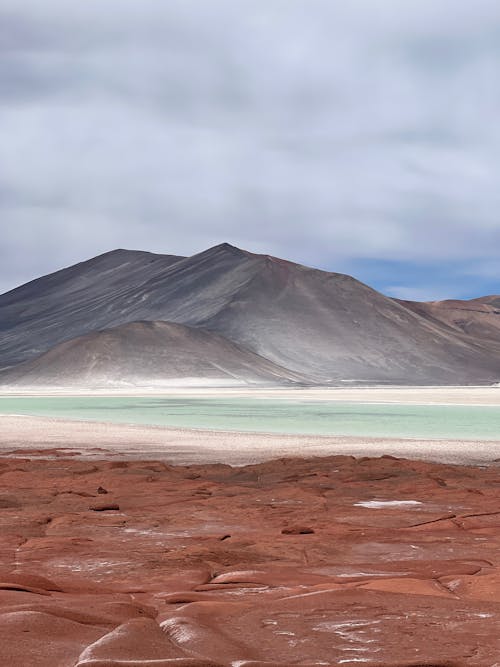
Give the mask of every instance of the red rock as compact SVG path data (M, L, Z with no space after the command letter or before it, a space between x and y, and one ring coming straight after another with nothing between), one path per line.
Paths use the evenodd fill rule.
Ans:
M7 574L0 574L0 580L12 584L17 584L21 587L31 587L45 591L61 591L61 588L54 582L46 578L32 574L25 574L18 572L10 572Z
M5 582L0 581L0 590L15 590L28 592L33 593L39 595L50 596L50 593L43 589L34 587L19 583Z
M247 667L330 665L378 667L493 667L500 657L500 524L498 510L499 471L383 458L358 461L351 457L280 460L239 468L217 465L175 467L149 461L80 461L61 457L0 460L4 496L17 501L0 511L0 665L9 667L150 667L217 665ZM89 511L89 495L96 496L93 507L120 507L111 511ZM104 503L98 489L112 489Z
M118 511L120 510L120 506L116 503L95 503L90 506L89 509L93 511L99 512L104 511Z
M174 658L187 657L171 643L154 620L147 618L142 619L133 619L119 626L86 648L79 657L77 667L93 660L116 660L140 662L156 660L164 660Z
M285 535L306 535L315 533L314 529L309 527L299 526L292 526L281 529L281 533Z
M50 614L33 611L17 611L19 612L1 613L0 618L0 653L3 665L10 667L68 667L75 664L82 649L103 634L103 629L56 617Z
M359 588L368 590L383 591L412 595L427 595L451 598L455 597L449 589L438 582L433 580L429 580L413 579L409 577L400 577L395 579L389 578L372 581L359 585Z

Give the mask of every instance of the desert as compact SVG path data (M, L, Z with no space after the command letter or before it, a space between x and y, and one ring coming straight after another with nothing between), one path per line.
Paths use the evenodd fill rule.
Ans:
M493 0L238 0L0 0L0 667L500 667L500 88L500 3Z
M154 667L172 665L234 667L336 666L401 667L494 667L500 652L500 514L498 508L500 442L303 435L212 431L4 414L0 415L1 451L0 625L3 661L13 667ZM498 405L497 387L306 389L303 400L357 400L446 405ZM196 389L198 395L251 396L251 389ZM265 397L286 399L293 389L264 389ZM176 395L192 395L193 389L179 388Z
M266 255L257 255L225 243L188 257L118 250L44 276L0 296L0 656L7 667L165 667L169 665L235 667L339 666L396 667L493 667L500 664L500 514L498 508L500 445L498 343L495 336L498 312L493 297L480 302L420 303L393 300L347 275L321 271Z
M92 449L89 453L57 447L2 451L0 619L3 663L13 667L154 667L166 665L217 666L355 665L407 667L493 667L499 655L500 586L498 489L500 480L497 464L474 466L431 463L386 455L379 457L343 455L275 459L261 463L233 466L224 463L173 465L159 458L146 460Z

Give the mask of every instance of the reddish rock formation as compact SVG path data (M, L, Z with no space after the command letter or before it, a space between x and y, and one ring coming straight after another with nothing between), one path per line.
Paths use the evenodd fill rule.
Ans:
M0 662L7 667L196 667L206 666L271 667L327 665L353 667L492 667L500 664L500 472L496 466L484 469L399 460L389 456L376 459L342 457L279 460L238 468L221 465L175 467L154 461L85 461L59 456L51 458L2 458L0 462Z

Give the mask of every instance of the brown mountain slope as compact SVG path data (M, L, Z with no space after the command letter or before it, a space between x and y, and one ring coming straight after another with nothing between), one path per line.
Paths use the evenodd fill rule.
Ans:
M487 296L470 300L448 300L429 302L421 302L399 301L399 303L425 318L435 322L444 324L450 328L473 337L477 342L482 341L500 345L500 296Z

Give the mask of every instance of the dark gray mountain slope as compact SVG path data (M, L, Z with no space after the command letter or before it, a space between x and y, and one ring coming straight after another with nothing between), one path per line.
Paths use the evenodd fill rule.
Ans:
M109 271L95 270L91 262L104 261L99 258L72 268L70 285L84 286L68 290L67 274L60 272L0 297L0 358L4 367L31 358L61 342L91 331L140 320L160 320L181 323L217 333L245 348L316 383L349 381L407 383L444 383L489 382L500 378L500 358L495 344L488 345L379 293L349 276L312 269L265 255L254 255L225 243L188 258L166 257L136 253L107 255L118 265ZM87 286L89 263L94 277Z
M0 373L0 384L28 385L81 386L111 384L155 385L170 380L192 380L196 383L203 379L215 382L245 384L283 383L301 381L300 377L248 351L242 349L221 336L182 325L163 322L134 322L109 329L90 333L60 344L37 358Z
M254 256L255 269L251 278L245 281L227 304L211 316L197 323L205 328L214 330L279 364L308 375L315 382L355 380L364 382L443 383L486 381L497 378L500 372L500 356L438 323L430 322L349 276L316 270L267 256Z
M12 365L33 357L49 349L60 342L97 329L112 325L130 321L127 312L126 300L131 285L137 288L181 259L181 257L118 249L104 254L32 281L0 296L0 368Z
M0 297L0 368L10 366L34 357L59 343L94 330L112 327L128 322L142 320L162 320L197 325L215 315L259 269L259 257L224 244L192 257L182 258L130 251L115 251L34 281Z

